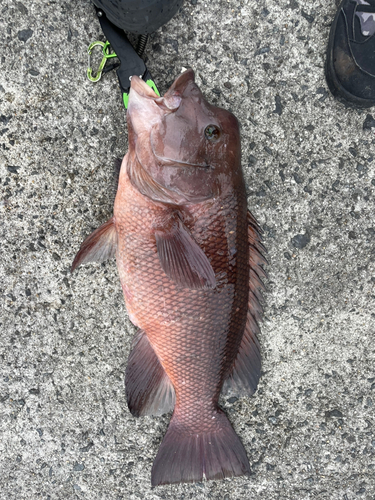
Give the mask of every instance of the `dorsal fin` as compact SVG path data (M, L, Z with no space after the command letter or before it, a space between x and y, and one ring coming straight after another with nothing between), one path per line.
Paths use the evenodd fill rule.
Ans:
M249 294L247 320L241 343L235 360L232 368L228 376L223 385L223 393L231 393L239 396L248 395L252 395L255 391L259 380L261 368L261 361L260 348L257 336L260 332L259 326L263 313L263 309L261 304L263 300L261 290L266 289L260 277L267 276L262 266L268 262L262 254L265 250L261 242L261 230L255 218L248 211L248 225L249 259L250 266L249 275Z

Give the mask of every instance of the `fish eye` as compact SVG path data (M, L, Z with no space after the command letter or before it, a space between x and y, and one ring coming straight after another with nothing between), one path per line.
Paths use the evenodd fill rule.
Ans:
M220 129L216 125L210 124L205 128L204 133L206 138L211 141L217 141L220 137Z

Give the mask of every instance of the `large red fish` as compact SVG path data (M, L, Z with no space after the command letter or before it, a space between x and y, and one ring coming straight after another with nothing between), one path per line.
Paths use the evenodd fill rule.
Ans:
M259 227L247 208L246 194L240 158L240 137L237 119L230 112L208 104L194 81L194 71L188 70L179 76L164 96L159 98L138 76L132 79L128 110L129 150L122 163L113 217L85 240L73 263L73 270L82 263L116 256L119 273L129 317L138 328L129 358L125 382L129 410L136 416L173 412L169 427L153 464L151 485L217 479L248 474L250 469L245 449L217 402L222 390L242 395L253 395L259 379L261 362L257 337L262 310L260 305L264 259Z

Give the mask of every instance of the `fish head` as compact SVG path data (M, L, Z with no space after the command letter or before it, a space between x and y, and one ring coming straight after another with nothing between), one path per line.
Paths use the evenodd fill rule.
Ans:
M138 77L132 77L127 120L128 118L130 163L128 171L131 181L144 194L155 200L179 204L200 202L218 196L229 186L234 186L237 177L242 179L240 160L240 138L238 121L233 114L228 111L209 104L195 82L194 72L190 69L180 75L163 97L159 97Z

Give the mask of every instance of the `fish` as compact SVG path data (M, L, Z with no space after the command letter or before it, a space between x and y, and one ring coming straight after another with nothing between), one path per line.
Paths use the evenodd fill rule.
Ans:
M241 146L239 124L233 113L208 103L196 83L194 70L188 69L177 77L167 92L161 98L137 76L132 76L127 117L129 150L122 161L112 217L85 239L73 262L72 270L87 262L102 261L115 256L129 319L138 329L133 340L125 375L125 385L128 407L133 416L160 415L173 411L169 425L152 466L151 486L225 478L250 474L249 461L244 447L219 404L219 394L251 396L257 388L261 369L261 360L259 339L266 261L260 226L247 207L246 189L241 163Z

